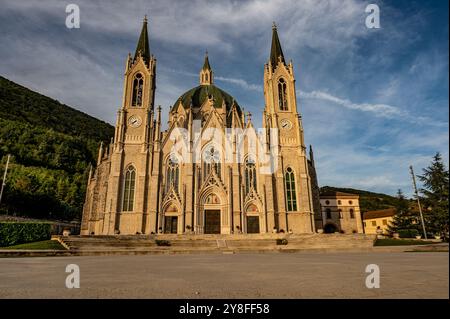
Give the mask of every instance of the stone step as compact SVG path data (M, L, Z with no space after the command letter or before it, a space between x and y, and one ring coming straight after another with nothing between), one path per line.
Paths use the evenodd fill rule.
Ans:
M80 236L58 237L57 239L64 242L71 250L82 251L139 251L154 250L193 251L197 250L202 251L228 250L232 251L239 250L263 250L292 249L296 250L319 249L363 249L373 247L374 236L358 234L347 235L337 234L313 234L291 235L276 234L220 235L182 235L165 234L150 236L146 235L124 236L120 235L116 236ZM169 241L170 246L157 246L157 240L164 240ZM286 238L289 243L286 245L277 245L277 239Z

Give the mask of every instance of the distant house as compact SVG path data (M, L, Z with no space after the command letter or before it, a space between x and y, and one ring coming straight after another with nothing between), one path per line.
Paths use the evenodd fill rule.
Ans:
M359 195L335 191L329 191L321 194L320 197L320 203L322 215L322 227L325 233L343 232L346 233L363 233L363 229L359 203Z
M388 228L391 224L396 213L396 208L389 208L387 209L372 211L368 211L363 213L363 220L364 230L366 234L376 234L378 229L382 230L383 234L388 234Z

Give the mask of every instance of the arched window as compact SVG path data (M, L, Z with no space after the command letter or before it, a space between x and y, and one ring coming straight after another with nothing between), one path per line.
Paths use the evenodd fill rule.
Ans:
M213 146L208 146L204 150L202 158L203 162L203 175L204 181L212 170L210 169L214 169L217 175L221 177L221 154L219 150Z
M178 193L179 183L179 166L178 161L176 158L170 157L167 164L166 188L166 193L173 186L174 190Z
M292 168L288 167L285 174L285 183L286 195L287 211L296 211L297 209L296 191L295 184L295 177Z
M133 83L133 91L132 102L132 106L142 106L143 92L143 78L141 74L139 72L137 75L136 73Z
M327 219L331 219L332 218L331 213L331 209L326 209L326 217Z
M353 219L355 218L354 210L352 209L350 209L350 218Z
M282 111L286 111L288 110L287 91L287 86L285 80L282 78L281 78L278 83L279 104L279 109Z
M135 183L136 175L136 171L134 167L130 165L127 169L125 173L124 187L123 198L123 211L133 211L134 201Z
M245 185L246 193L247 195L252 187L255 191L257 186L256 167L254 160L247 158L246 162L245 163Z

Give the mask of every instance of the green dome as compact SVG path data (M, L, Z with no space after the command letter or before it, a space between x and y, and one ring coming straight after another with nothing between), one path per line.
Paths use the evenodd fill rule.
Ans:
M192 105L194 107L199 107L211 96L214 100L214 107L218 108L222 107L222 103L225 102L227 111L230 110L233 103L236 104L239 113L241 112L240 108L238 104L231 95L211 84L212 85L201 85L194 88L186 92L182 95L178 99L174 105L174 108L178 106L181 102L186 109Z

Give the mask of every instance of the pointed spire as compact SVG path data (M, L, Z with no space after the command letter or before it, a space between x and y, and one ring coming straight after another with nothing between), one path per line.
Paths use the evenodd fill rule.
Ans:
M206 49L204 63L202 70L211 70L211 68L208 57L208 52Z
M103 156L103 141L101 141L99 149L98 156L97 164L100 164L101 161Z
M313 166L314 166L314 157L312 145L310 144L309 154L310 160Z
M148 64L150 60L150 54L149 43L147 27L147 16L145 15L141 32L138 43L136 49L134 58L135 62L139 55L139 53L147 64Z
M160 125L161 121L161 109L162 109L160 105L158 105L157 110L157 121Z
M113 152L114 146L114 138L112 137L111 136L109 149L110 151L110 156Z
M200 84L203 85L209 85L213 84L213 72L209 62L208 53L208 51L205 52L205 57L203 66L200 72Z
M157 142L158 142L160 138L161 124L161 107L162 106L158 105L157 110L157 119L155 122L155 132L154 141Z
M277 27L274 21L272 28L273 31L272 36L272 41L270 57L270 61L272 65L272 68L275 69L278 64L279 59L285 64L286 64L283 52L281 46L277 31Z
M91 180L92 176L92 164L89 164L89 170L88 181L88 185L90 180Z

